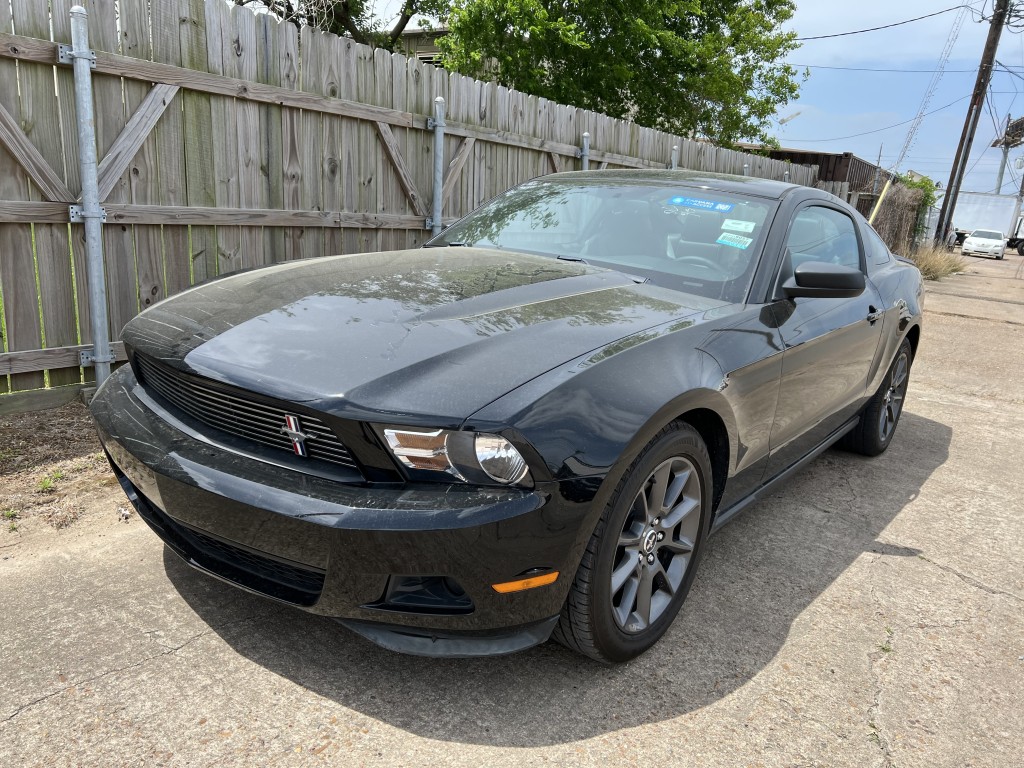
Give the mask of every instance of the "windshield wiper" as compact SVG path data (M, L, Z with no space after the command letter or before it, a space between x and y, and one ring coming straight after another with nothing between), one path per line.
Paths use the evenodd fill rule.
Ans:
M432 242L424 245L423 247L469 247L468 243L460 242Z
M650 282L650 278L635 275L613 267L603 267L619 273L639 284L645 284ZM556 259L584 264L590 266L590 264L583 258L578 256L564 255L556 255Z

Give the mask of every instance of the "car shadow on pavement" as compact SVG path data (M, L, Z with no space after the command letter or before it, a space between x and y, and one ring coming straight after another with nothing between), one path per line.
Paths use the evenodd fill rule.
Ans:
M631 663L607 668L550 643L512 656L464 660L425 659L385 652L332 621L254 597L193 571L165 547L165 571L181 596L233 650L271 672L363 715L429 739L486 745L535 747L571 742L679 716L717 701L752 680L771 662L786 641L794 621L861 556L913 557L918 551L877 539L947 457L952 431L945 425L907 412L887 455L871 460L838 451L827 451L777 492L757 502L710 540L691 594L670 632L650 651ZM247 679L237 681L240 690L252 684ZM239 621L240 613L253 618Z

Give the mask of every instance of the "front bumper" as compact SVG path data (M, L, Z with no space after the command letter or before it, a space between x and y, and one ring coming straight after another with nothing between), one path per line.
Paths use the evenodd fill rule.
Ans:
M1004 255L1005 249L999 248L980 248L962 247L961 251L963 255L989 256L998 258Z
M385 647L418 654L466 656L510 652L543 642L552 631L589 534L582 530L587 507L564 500L556 483L543 484L532 490L449 485L348 485L262 462L199 439L176 427L175 416L147 396L125 365L99 390L91 405L101 441L121 484L140 515L166 543L193 567L247 590L338 620ZM451 604L414 605L389 603L395 585L420 579L453 586ZM549 570L561 573L553 585L500 595L490 585Z

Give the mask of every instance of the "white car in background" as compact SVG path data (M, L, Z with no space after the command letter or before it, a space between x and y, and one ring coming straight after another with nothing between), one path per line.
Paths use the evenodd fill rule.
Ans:
M1002 232L991 230L979 230L974 231L964 240L961 251L963 255L993 256L1001 261L1004 257L1006 242Z

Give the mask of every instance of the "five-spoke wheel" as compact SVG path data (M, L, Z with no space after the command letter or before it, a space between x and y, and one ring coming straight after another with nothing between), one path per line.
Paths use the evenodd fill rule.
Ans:
M700 435L689 423L673 422L656 435L623 473L588 543L553 637L571 648L604 662L621 662L635 657L655 643L668 630L692 583L710 520L711 459Z
M697 470L686 457L676 456L662 462L648 477L634 499L619 536L614 568L611 575L611 604L616 625L627 633L643 632L664 613L682 584L699 531L702 494Z

